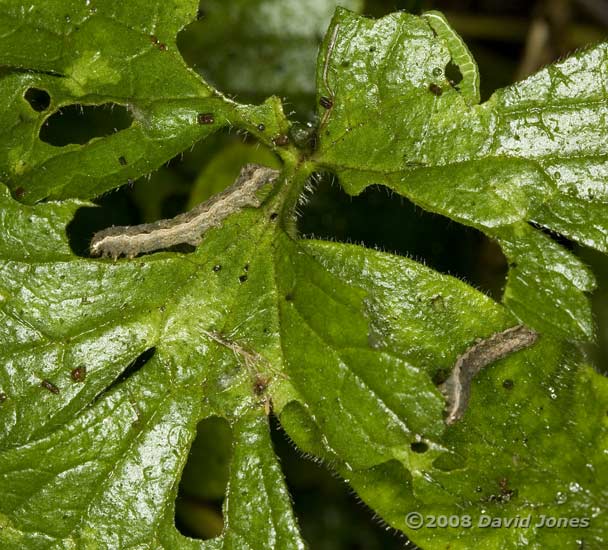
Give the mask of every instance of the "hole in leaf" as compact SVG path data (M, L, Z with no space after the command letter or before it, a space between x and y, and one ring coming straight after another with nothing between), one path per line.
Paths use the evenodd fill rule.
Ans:
M102 398L111 391L126 381L133 376L145 366L154 356L156 352L156 347L151 347L143 352L129 364L127 366L113 382L95 397L94 401L97 401Z
M156 347L151 347L143 352L125 368L121 374L116 379L106 391L124 382L130 378L143 368L154 356L156 352Z
M558 244L571 251L575 249L576 243L563 235L549 228L540 225L534 222L527 222L530 226L540 231L546 235L552 240Z
M575 250L580 259L592 269L597 281L597 287L591 295L592 304L595 322L597 326L597 342L588 345L584 348L592 359L592 362L596 370L605 376L608 376L608 256L598 251L582 246L577 246Z
M427 212L382 186L372 186L356 197L348 196L329 174L324 174L307 204L301 207L301 216L298 222L298 229L304 235L321 239L352 243L361 243L365 246L410 257L426 264L440 272L455 276L482 290L498 301L501 297L507 274L507 263L499 245L475 229L461 225L443 216Z
M463 76L458 65L451 60L446 66L444 72L446 77L452 86L456 87L463 81Z
M189 456L181 477L175 509L175 523L177 528L183 535L193 538L205 540L220 536L223 526L222 505L227 487L232 449L232 431L227 421L218 417L211 417L200 422L197 427L197 434L191 447Z
M122 191L105 195L95 201L100 207L83 207L78 209L73 218L66 228L66 232L71 250L80 257L90 257L89 246L94 233L112 225L129 225L139 223L135 206L131 197Z
M383 550L402 549L404 545L404 536L394 531L389 531L375 519L372 511L355 498L353 491L341 480L329 472L324 466L303 458L298 450L291 445L277 421L273 418L271 433L275 450L279 458L293 502L294 510L304 538L311 548L325 548L335 550L348 550L352 549L369 550ZM412 545L407 548L417 548Z
M48 92L42 89L32 87L26 90L24 97L35 111L40 112L46 111L49 107L51 102L51 97Z
M156 347L151 347L140 354L122 373L119 378L120 381L123 381L132 376L142 368L148 362L153 358L156 352Z
M85 144L94 139L108 136L130 127L133 122L133 118L126 107L113 103L107 103L102 105L90 106L85 106L78 104L69 105L61 108L54 113L45 121L40 130L40 139L44 142L54 146L60 147L72 144Z
M410 447L413 452L418 453L424 453L428 451L428 444L427 444L423 442L413 442Z
M89 246L94 233L113 225L123 226L147 223L170 218L187 211L220 192L235 181L244 165L251 163L261 164L270 167L280 167L273 153L252 140L244 143L242 138L226 131L215 134L206 140L198 142L194 148L177 155L157 170L134 181L126 181L122 187L95 200L99 208L84 207L78 210L67 228L68 239L73 252L80 257L90 257ZM128 151L119 151L116 156L117 168L126 162L128 166L133 163ZM188 253L195 251L195 247L184 244L171 247L172 252Z
M78 209L72 221L68 224L66 231L71 249L77 256L90 257L89 246L93 235L100 230L116 225L120 226L135 225L172 217L187 210L189 194L195 181L198 164L197 154L204 159L204 150L201 154L198 146L194 151L178 155L154 172L135 181L129 181L114 192L103 195L94 201L99 207L85 207ZM196 249L189 245L177 247L181 253L191 252ZM117 157L117 164L122 165L121 158L127 159L125 155Z

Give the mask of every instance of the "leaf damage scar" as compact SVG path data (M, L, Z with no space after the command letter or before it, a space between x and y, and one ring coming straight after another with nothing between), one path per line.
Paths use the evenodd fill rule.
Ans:
M257 370L257 366L264 363L268 365L268 370L273 370L264 357L255 351L249 351L237 343L230 340L217 332L202 330L203 334L220 345L225 347L233 352L237 360L243 359L244 363L252 378L252 389L255 396L263 400L265 414L268 416L272 409L272 398L267 392L271 382L271 377Z
M266 185L272 184L278 179L279 171L254 164L244 166L237 180L229 187L193 209L170 219L166 219L151 223L132 226L114 226L95 233L90 244L90 252L92 256L110 257L116 259L122 256L133 258L140 254L149 253L182 244L197 246L202 240L203 236L209 229L220 226L227 217L247 207L258 207L262 204L257 192Z
M439 387L447 402L446 407L447 416L445 420L448 425L452 424L461 419L468 405L472 380L483 368L513 353L531 346L538 340L539 334L522 325L517 325L479 341L458 357L450 375Z
M50 381L46 379L45 379L40 382L41 387L56 395L58 395L60 392L59 388L54 384Z

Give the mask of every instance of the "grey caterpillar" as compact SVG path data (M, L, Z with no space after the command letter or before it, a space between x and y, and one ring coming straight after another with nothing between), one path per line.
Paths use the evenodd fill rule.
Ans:
M447 415L445 420L448 425L452 424L461 419L468 405L470 394L471 383L476 374L483 368L515 352L532 346L538 339L539 335L523 325L517 325L506 330L495 334L478 342L461 355L458 358L448 379L438 387L446 399L446 409Z
M189 211L170 219L166 219L151 223L131 226L114 226L95 233L90 244L90 252L92 256L110 257L114 259L124 256L131 258L141 254L157 251L181 244L198 245L207 231L214 227L218 227L229 216L246 207L258 207L262 204L257 192L264 186L275 182L279 175L278 171L255 164L248 164L242 169L238 178L231 186Z

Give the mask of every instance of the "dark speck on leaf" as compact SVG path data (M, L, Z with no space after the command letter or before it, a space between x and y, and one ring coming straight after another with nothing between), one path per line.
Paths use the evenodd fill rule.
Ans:
M253 389L255 394L259 396L265 392L268 386L268 382L260 375L257 375L255 380L254 383Z
M25 189L22 187L17 187L14 193L15 197L15 198L19 199L23 197L25 194Z
M510 390L514 387L514 383L513 380L507 379L503 381L503 388Z
M162 51L166 51L167 49L167 47L165 43L159 43L158 46L159 50Z
M286 146L289 144L289 137L285 134L280 134L273 139L274 144L281 147Z
M84 365L74 368L71 372L71 377L74 382L82 382L85 380L86 376L86 367Z
M0 393L0 403L2 403L7 400L7 395L5 393L1 392Z
M288 302L293 300L293 294L291 293L289 293L285 295L285 300L288 301Z
M150 35L150 41L154 44L158 44L159 41L157 36L155 35Z
M332 99L328 98L329 97L322 96L319 101L319 103L322 107L326 109L330 109L333 107L333 103Z
M124 156L120 156L118 160L119 160L119 162L122 166L126 166L127 165L127 161L125 157Z
M60 391L58 387L47 379L41 381L41 387L56 395L60 393Z
M250 271L249 270L249 265L248 263L244 265L243 270L246 272Z
M214 264L213 271L217 273L217 272L221 271L222 267L220 264L216 264L215 266Z
M242 275L239 277L239 281L242 283L246 282L248 280L248 276L246 275Z
M443 94L443 90L441 87L434 83L432 83L429 85L429 89L434 95L439 96L440 96Z
M263 132L266 130L266 126L263 124L261 123L257 125L257 127L258 131Z
M273 221L277 219L278 215L278 213L274 212L270 214L270 220Z
M205 125L212 124L215 122L215 118L213 114L214 113L202 113L198 114L197 119L198 124Z

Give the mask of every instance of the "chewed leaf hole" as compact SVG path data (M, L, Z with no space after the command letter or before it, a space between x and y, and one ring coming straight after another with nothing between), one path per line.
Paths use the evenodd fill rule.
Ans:
M463 79L463 75L458 65L451 60L446 66L444 71L446 77L452 86L457 86L461 83Z
M243 166L247 164L258 164L278 168L279 164L272 152L252 142L244 142L240 136L232 135L227 131L215 133L213 147L201 140L190 150L180 153L152 172L137 179L130 179L125 176L124 184L113 192L102 195L93 201L100 207L86 206L78 209L66 230L71 249L79 257L91 257L90 247L93 236L98 232L113 226L130 226L166 220L188 211L226 189L236 181ZM117 169L131 166L133 156L130 150L121 147L116 152L114 163ZM197 249L186 242L162 249L183 254L192 253ZM270 214L271 222L276 217Z
M128 109L124 106L113 103L107 103L102 105L88 106L77 104L65 106L55 112L45 121L40 130L40 139L44 142L54 146L60 147L72 144L85 144L95 138L100 138L108 136L130 127L133 119Z
M223 527L222 505L228 482L232 443L232 431L227 421L218 417L211 417L200 422L197 428L197 434L191 447L188 459L183 471L175 507L175 525L182 534L191 538L206 540L219 536Z
M358 196L352 197L344 192L335 178L328 174L323 174L315 191L301 207L301 216L298 222L298 229L304 236L341 242L354 243L413 258L441 272L455 276L480 289L498 301L501 297L507 274L507 262L499 246L478 230L462 225L443 216L427 212L406 199L381 186L370 186Z
M156 352L156 347L151 347L144 351L131 362L124 369L109 386L108 386L95 397L95 402L107 395L113 390L120 386L132 377L146 365L154 356ZM74 374L71 374L73 382L74 380Z
M72 220L66 227L66 232L71 250L80 257L90 257L89 246L94 233L113 225L129 225L140 223L140 219L136 214L136 209L131 198L126 191L121 189L117 192L105 195L95 201L100 207L82 207L77 210Z
M38 112L42 112L46 111L49 107L51 103L51 98L50 94L46 91L42 89L32 87L27 89L24 95L25 100L29 103L33 110Z
M413 452L421 454L427 452L429 448L427 443L423 442L419 441L421 442L413 442L410 447Z
M130 378L143 368L154 356L156 352L156 347L151 347L143 352L126 367L106 391L124 382Z
M546 235L552 240L558 244L571 251L575 250L575 245L574 241L570 240L565 236L547 227L541 225L534 222L528 222L528 225L540 231Z
M112 226L126 226L152 222L162 219L173 217L188 210L188 199L196 178L197 162L202 156L198 147L191 152L179 154L155 171L134 181L128 179L123 186L94 200L98 207L83 207L78 209L66 229L70 247L75 254L82 257L90 257L90 243L94 233ZM121 151L116 157L116 166L124 166L128 159L128 151ZM191 252L192 247L182 246L180 252Z

